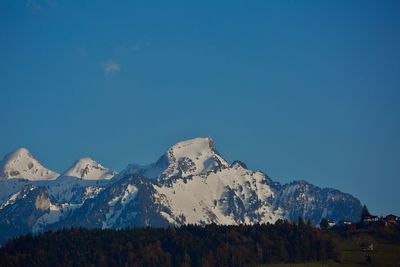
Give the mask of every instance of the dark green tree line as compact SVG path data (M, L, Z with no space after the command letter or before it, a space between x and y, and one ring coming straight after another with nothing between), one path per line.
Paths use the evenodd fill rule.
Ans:
M296 223L285 221L279 221L275 224L228 226L207 225L207 226L188 225L177 228L138 228L118 230L99 230L73 229L42 233L35 236L27 235L8 242L5 246L0 249L0 266L244 266L276 262L296 262L316 260L338 259L338 253L333 243L326 234L315 228L310 224L300 220Z

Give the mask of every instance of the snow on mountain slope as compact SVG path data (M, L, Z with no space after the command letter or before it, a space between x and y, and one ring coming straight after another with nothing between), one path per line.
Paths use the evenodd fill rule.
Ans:
M160 208L160 214L172 224L178 225L188 223L208 223L231 224L265 222L273 222L282 217L282 211L278 208L274 209L270 203L275 193L269 184L273 182L265 174L248 170L246 166L237 161L231 165L219 155L211 138L196 138L176 143L156 162L145 166L131 165L120 174L115 180L121 179L131 174L137 174L151 179L155 191L154 195L156 203Z
M110 179L117 174L116 172L103 166L89 157L85 157L76 161L62 176L69 176L76 177L87 180L91 180Z
M23 231L28 231L37 232L45 229L50 225L62 220L70 215L72 211L79 208L89 199L95 198L106 186L110 180L84 180L74 177L68 177L62 176L54 180L31 181L15 179L5 180L0 181L0 187L13 188L8 192L16 192L4 198L0 204L0 217L6 215L8 219L4 221L0 220L0 228L3 223L7 224L8 221L14 220L14 217L21 217L20 221L24 224L23 216L29 212L34 212L35 216L30 219L29 224L23 227L28 227ZM39 190L44 193L40 195L35 199L26 198L35 190ZM7 227L11 227L10 230L18 234L20 229L18 225L12 227L7 225ZM33 211L26 208L33 202L35 206L30 206ZM41 211L39 213L35 212L35 208ZM2 237L0 229L0 241Z
M124 207L131 201L134 200L137 194L138 190L133 184L127 184L127 185L121 193L122 194L116 195L109 201L107 203L109 207L109 211L105 214L105 220L103 221L102 228L109 228L114 226L122 213L124 211ZM131 212L131 216L136 216L136 212Z
M277 219L282 218L282 211L278 209L275 210L270 203L275 194L269 185L269 180L263 173L250 171L235 163L232 167L228 167L224 169L206 174L195 175L185 179L176 179L170 184L160 184L155 186L158 196L158 202L172 210L170 214L164 212L162 215L172 224L203 224L207 223L228 224L253 223L274 223Z
M26 194L26 192L31 191L35 188L34 186L30 185L26 185L22 187L21 190L11 195L8 200L3 202L0 206L0 210L3 209L8 206L12 205L18 200L22 198L25 198Z
M0 179L0 205L8 200L14 194L22 190L27 184L28 184L32 182L27 180L21 179Z
M67 203L76 204L83 203L86 199L95 197L100 192L107 186L109 180L84 180L74 177L61 176L56 179L52 180L29 181L24 179L6 179L0 180L0 210L2 204L10 200L11 197L22 190L25 186L30 185L37 186L35 187L43 186L47 188L50 195L59 203L63 204Z
M59 174L48 169L41 165L39 161L35 159L32 155L28 150L24 148L20 148L15 151L10 153L4 157L0 164L0 178L6 178L4 179L15 178L22 178L30 180L49 180L54 179L59 176Z
M66 176L61 176L55 180L44 183L40 183L40 185L47 186L50 195L52 195L57 202L63 204L67 203L74 204L81 204L87 199L96 197L108 184L109 180L84 180L76 177Z
M99 228L118 228L138 226L167 226L168 222L159 214L160 210L165 208L156 204L154 200L154 195L155 191L152 184L155 181L135 174L133 175L128 175L122 178L109 183L108 187L103 190L94 198L86 200L80 208L73 211L71 215L64 220L49 226L52 229L56 229L70 227Z
M215 148L213 140L210 138L196 138L177 143L168 150L164 155L160 157L158 161L152 164L144 166L136 165L130 165L122 172L120 177L124 176L128 174L139 173L144 176L152 179L163 180L168 180L173 177L187 177L191 175L197 175L229 167L229 165L218 153Z

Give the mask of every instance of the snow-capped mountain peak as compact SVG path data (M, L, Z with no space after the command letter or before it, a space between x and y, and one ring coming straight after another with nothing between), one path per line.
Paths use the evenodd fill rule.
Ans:
M191 175L196 174L201 174L213 170L217 167L228 167L229 165L218 153L215 148L214 141L210 138L196 138L177 143L169 149L167 153L169 161L175 164L176 171L183 172L181 173Z
M228 168L229 167L229 163L219 155L215 148L214 141L210 138L195 138L179 142L174 145L156 162L148 165L142 166L134 164L128 166L121 174L125 175L129 173L139 173L151 179L168 180L172 177L187 177L193 175L205 174L212 171Z
M210 155L215 153L215 148L213 140L210 138L193 138L195 139L191 139L179 142L172 146L168 151L168 153L173 154L174 157L178 159L184 157L193 158L201 156L201 154Z
M20 148L6 155L0 163L0 178L24 178L30 180L47 180L54 179L60 175L46 168L36 159L32 155L26 148Z
M62 176L69 176L76 177L87 180L110 179L118 173L110 169L103 166L99 163L89 157L85 157L76 161Z

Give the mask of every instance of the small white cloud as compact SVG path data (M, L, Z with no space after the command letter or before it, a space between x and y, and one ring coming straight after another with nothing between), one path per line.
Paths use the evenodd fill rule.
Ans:
M121 65L111 60L108 61L102 64L103 70L105 74L110 75L108 74L113 74L119 72L121 68Z

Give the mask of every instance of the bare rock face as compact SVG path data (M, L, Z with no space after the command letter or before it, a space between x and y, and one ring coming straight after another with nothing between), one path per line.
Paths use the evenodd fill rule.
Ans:
M51 202L48 196L42 192L36 197L35 202L35 208L39 210L46 210L50 209L50 206Z

